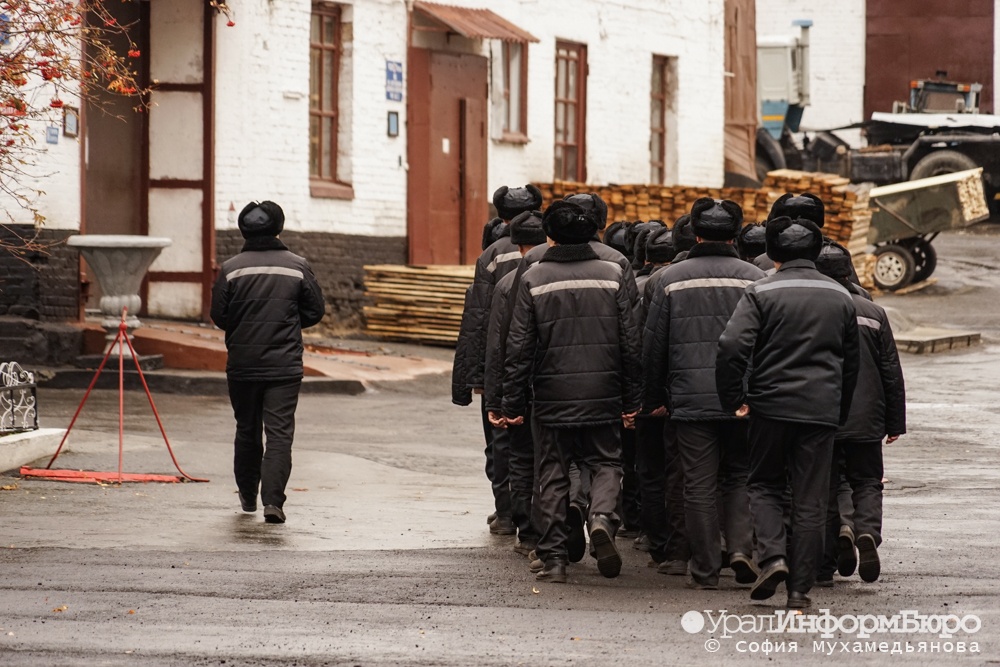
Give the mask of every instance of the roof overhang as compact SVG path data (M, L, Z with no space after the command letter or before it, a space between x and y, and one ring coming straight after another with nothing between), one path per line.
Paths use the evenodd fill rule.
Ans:
M467 8L421 1L413 2L414 21L412 27L416 30L457 34L470 39L496 39L509 42L539 42L537 38L488 9L482 8Z

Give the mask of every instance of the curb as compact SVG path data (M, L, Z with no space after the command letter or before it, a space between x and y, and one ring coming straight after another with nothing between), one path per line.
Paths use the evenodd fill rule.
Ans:
M152 371L143 373L151 392L158 393L216 396L228 396L228 385L225 373L201 373L161 371ZM53 389L86 389L93 379L94 371L68 368L40 370L37 375L37 383L40 388ZM367 391L362 381L306 376L302 385L301 393L320 394L358 395ZM105 368L95 385L96 389L118 389L118 370ZM124 371L123 388L129 391L144 391L138 373L134 371Z
M53 428L43 428L37 430L7 435L0 438L0 472L16 471L23 466L40 459L52 457L65 433L65 429ZM68 445L63 447L63 452L70 451Z

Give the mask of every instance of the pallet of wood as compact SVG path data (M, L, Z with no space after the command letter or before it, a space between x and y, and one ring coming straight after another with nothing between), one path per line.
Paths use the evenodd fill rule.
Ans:
M365 267L365 293L368 303L364 308L367 333L389 340L451 345L456 342L463 312L466 289L472 284L474 271L473 266L426 266L370 265Z

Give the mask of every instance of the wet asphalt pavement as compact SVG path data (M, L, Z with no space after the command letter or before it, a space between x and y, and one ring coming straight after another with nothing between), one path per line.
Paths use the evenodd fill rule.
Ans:
M851 632L790 634L687 632L680 619L690 610L769 617L784 600L784 588L770 602L755 602L726 575L716 593L686 590L683 578L659 575L629 542L618 540L626 562L618 580L603 579L591 559L571 567L567 586L536 583L508 538L490 537L484 521L492 503L485 477L478 410L451 406L448 378L440 377L383 387L358 397L305 395L300 402L286 525L274 526L239 511L231 470L232 415L226 398L162 395L155 398L182 467L211 483L108 486L56 483L0 475L0 665L627 665L777 663L983 664L1000 662L1000 588L996 556L1000 477L997 434L1000 422L1000 227L989 226L935 240L940 255L937 284L911 295L879 297L878 302L904 310L919 324L979 330L985 343L970 350L924 356L904 355L910 433L885 450L887 481L882 576L875 585L839 577L834 589L813 589L815 608L829 608L832 615L916 613L980 618L981 630L947 639L927 634L879 633L866 640ZM88 404L57 467L111 470L117 466L117 396L99 391ZM125 470L171 473L171 463L142 394L127 395ZM66 427L83 392L75 390L42 390L39 397L43 426ZM797 644L797 653L762 653L764 640ZM913 653L891 654L894 643L910 641ZM813 641L834 642L821 651Z

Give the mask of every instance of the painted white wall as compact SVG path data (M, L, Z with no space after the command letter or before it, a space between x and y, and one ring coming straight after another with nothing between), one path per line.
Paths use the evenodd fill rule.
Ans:
M800 30L791 23L797 19L810 19L814 22L810 31L811 105L803 111L802 129L825 129L840 127L865 120L863 116L863 99L865 80L865 49L866 17L865 0L840 0L836 2L816 2L812 0L756 0L756 22L758 38L765 36L796 36ZM855 131L837 133L855 146L860 144L860 134Z
M406 234L406 103L385 100L385 60L402 61L406 77L407 7L404 0L354 0L345 4L344 21L352 23L353 38L341 83L341 99L351 101L342 122L349 123L347 167L355 198L348 201L310 197L308 172L309 0L246 0L239 5L236 27L225 28L225 18L218 18L216 48L216 224L219 229L235 228L235 213L249 200L269 198L284 206L287 229L399 237ZM607 3L596 0L449 0L449 4L489 8L535 35L541 42L529 45L528 112L528 145L516 145L490 140L488 150L488 189L553 179L553 116L555 43L558 38L588 45L587 161L590 183L647 182L649 175L650 78L653 54L678 56L678 182L720 186L723 174L723 0L681 0L669 4L654 0ZM400 113L400 137L386 137L387 111ZM466 42L487 57L491 50L488 41Z

